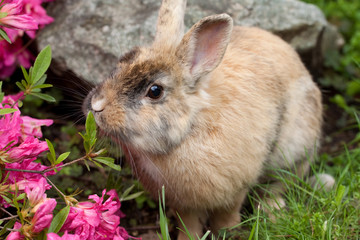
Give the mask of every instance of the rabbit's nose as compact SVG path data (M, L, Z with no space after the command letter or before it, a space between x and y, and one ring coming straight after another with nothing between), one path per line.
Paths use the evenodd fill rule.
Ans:
M104 98L100 99L94 99L94 97L91 101L91 108L96 112L100 112L104 110L105 106L106 103Z

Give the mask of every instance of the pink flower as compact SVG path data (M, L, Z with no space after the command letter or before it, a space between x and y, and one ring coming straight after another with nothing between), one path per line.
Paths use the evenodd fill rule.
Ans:
M41 182L44 182L44 188L47 190L51 188L51 185L48 184L47 181L42 181L46 179L42 178L37 178L33 180L27 180L27 179L19 181L11 185L10 188L11 190L15 190L15 186L16 187L21 191L25 191L26 188L33 189L42 185L43 183Z
M17 31L11 30L10 34L5 27L5 29L8 33L9 37L14 43L10 44L4 40L0 40L0 78L6 78L12 75L15 70L17 65L21 65L28 69L31 65L31 61L35 59L35 58L27 49L23 49L23 43L21 38L17 38Z
M19 132L21 124L22 124L22 120L20 116L20 111L17 111L11 114L7 114L0 118L0 150L4 150L2 149L11 142L13 141L12 145L17 144L20 136L21 136L20 132ZM17 101L23 96L23 93L19 94L6 96L3 99L2 104L0 104L0 109L3 108L11 108L9 107L13 106L13 108L18 109L17 105Z
M41 28L50 23L55 19L47 15L45 9L40 5L46 1L36 0L6 0L1 2L3 3L0 7L0 13L7 13L7 17L0 18L0 26L7 34L12 42L10 45L7 41L0 39L0 78L6 78L12 75L18 65L21 65L27 68L31 67L31 62L36 58L26 49L24 49L21 37L26 33L30 38L34 38L37 29Z
M32 16L25 14L21 14L21 13L23 6L22 0L13 0L13 2L11 3L5 3L0 9L0 13L7 13L7 17L0 18L0 25L10 28L12 28L22 30L34 30L38 29L38 24L34 19Z
M124 229L126 228L121 227L117 227L116 231L115 232L114 238L112 239L117 240L126 240L130 237L129 236L126 230Z
M80 236L71 234L69 234L68 235L67 230L62 237L61 237L54 233L48 233L47 236L47 240L81 240Z
M20 126L22 122L21 118L20 117L20 111L17 111L12 114L7 114L0 118L0 136L1 134L0 141L0 150L1 150L6 147L9 143L13 142L11 145L17 144L21 135L19 129L20 131Z
M16 108L18 107L18 103L17 103L18 101L23 99L24 95L24 93L22 92L18 93L17 94L4 96L2 103L6 103L10 105L14 105L15 103Z
M46 199L45 201L37 205L33 208L33 211L35 211L35 214L31 221L32 227L33 225L32 232L34 233L38 233L45 229L49 227L53 218L53 214L52 213L57 203L55 199Z
M26 235L27 239L29 238L33 239L33 236L39 233L50 226L51 222L53 218L53 214L52 213L57 203L55 199L45 199L44 201L36 205L31 211L33 213L35 212L34 216L31 219L29 223L25 223L23 227L19 222L15 222L14 229L19 230L21 229L21 231L13 231L8 235L7 239L14 240L25 239L25 237L22 233ZM29 216L23 216L28 218Z
M29 15L39 24L39 28L41 28L46 25L51 23L55 20L53 18L47 15L46 11L41 5L43 1L39 0L23 0L24 4L24 9L25 13ZM26 32L29 37L34 38L35 36L35 31L28 31Z
M70 231L74 231L75 234L80 236L82 240L83 239L90 239L95 233L95 228L100 224L100 218L95 208L95 204L90 202L81 202L76 205L76 207L71 207L70 212L62 228L62 231L66 230Z
M30 206L34 207L35 206L45 201L47 196L45 193L46 189L47 181L44 179L46 178L41 178L36 185L35 185L31 187L27 185L25 186L25 190L24 190L27 195L28 201L29 199Z
M26 238L18 231L13 231L7 236L6 240L22 240ZM17 222L15 223L13 228L17 230L20 230L22 226L19 222Z
M31 184L36 185L42 177L42 175L37 173L25 172L9 171L9 176L7 182L10 184L15 184L19 185L22 181L27 184ZM6 164L6 168L30 170L41 171L48 168L40 163L32 162L36 159L34 158L35 159L30 159L31 161L19 163ZM55 173L54 171L50 171L45 173L45 176L54 175ZM52 185L46 185L46 189L50 189ZM25 190L25 188L21 188L21 190Z
M116 190L111 190L107 193L104 189L101 197L94 195L88 197L95 202L80 202L75 207L71 207L70 212L61 230L62 231L66 231L73 232L81 237L81 239L112 239L125 240L129 238L124 228L119 227L120 219L123 215L120 210L121 204L115 191ZM110 197L104 202L105 193Z
M22 142L21 142L19 146L14 147L8 152L10 159L16 160L17 162L22 161L26 159L30 159L35 158L41 153L48 150L48 147L46 142L44 141L40 141L36 138L29 136Z
M26 116L21 117L21 118L23 121L22 128L23 136L29 136L42 137L41 126L50 126L53 122L53 120L49 119L37 119Z

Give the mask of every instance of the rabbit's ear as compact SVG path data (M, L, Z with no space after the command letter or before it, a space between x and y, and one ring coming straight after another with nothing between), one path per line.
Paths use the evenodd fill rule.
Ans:
M226 50L228 44L230 40L233 24L232 18L226 14L222 14L218 15L215 15L204 18L194 25L186 34L177 48L177 55L184 66L190 73L195 84L201 77L215 69L218 66L222 59Z
M157 23L157 28L154 42L153 46L162 48L167 47L176 47L180 42L184 34L184 17L186 5L187 0L163 0L160 8Z

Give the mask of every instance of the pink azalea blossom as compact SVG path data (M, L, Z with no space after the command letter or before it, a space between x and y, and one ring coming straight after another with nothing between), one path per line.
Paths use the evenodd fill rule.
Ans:
M39 28L41 28L53 22L54 20L53 18L47 15L46 11L41 5L43 1L41 0L23 0L24 4L24 12L29 15L39 24ZM33 30L29 31L26 31L27 35L32 38L36 38L35 37L36 32Z
M33 180L29 180L25 179L10 185L10 190L11 190L15 191L16 187L19 191L24 191L28 188L32 190L35 188L40 187L41 189L44 182L44 186L43 186L45 189L46 190L50 189L51 187L44 178L37 178Z
M47 143L43 141L39 141L39 139L29 136L22 142L17 146L12 148L8 153L9 157L14 160L17 161L22 161L26 159L31 159L38 156L41 153L48 150L48 148Z
M52 124L52 120L46 119L40 120L25 116L20 116L20 110L13 113L4 115L0 119L0 152L1 156L4 160L5 168L12 169L42 171L49 168L35 161L42 152L49 150L46 141L40 141L37 137L42 137L41 129L40 127L44 125L48 126ZM52 186L47 183L42 175L38 173L14 171L4 171L8 176L2 184L10 186L10 190L15 192L16 188L20 193L25 191L26 186L32 189L40 186L45 189L50 189ZM5 96L0 106L0 108L8 108L10 107L18 109L18 101L23 98L23 93L20 94ZM0 198L0 204L5 207L9 206L5 199ZM45 176L56 174L54 170L44 173Z
M20 128L21 123L22 125L22 121L20 117L20 111L17 111L12 114L7 114L0 118L0 136L1 134L0 141L0 150L1 150L6 147L9 143L13 142L11 145L17 144L21 135L22 134L18 131Z
M22 240L26 238L18 231L13 231L7 236L6 240ZM21 223L17 222L14 225L13 229L18 230L20 230L22 226Z
M20 223L16 222L13 228L19 230L23 228L23 232L27 234L28 234L27 237L32 236L30 235L36 234L35 235L39 233L50 226L53 218L53 214L52 213L56 205L57 204L55 199L45 199L44 201L36 205L32 210L33 213L35 213L32 218L29 224L25 224L23 227ZM19 231L13 231L8 235L7 240L14 240L25 239L25 236Z
M88 197L95 202L80 202L75 207L71 207L70 212L63 226L61 231L66 231L73 232L77 235L79 235L81 239L95 239L93 240L102 239L113 239L124 240L128 239L128 235L125 230L119 226L120 222L120 218L124 216L120 209L121 204L115 191L116 190L111 190L107 193L104 189L101 197L94 195ZM109 198L104 202L105 193Z
M36 186L31 187L27 185L25 187L25 192L29 201L30 206L33 207L45 201L47 196L45 193L46 189L47 182L44 178L40 178L38 184L34 185Z
M17 32L11 31L10 30L11 34L8 33L9 37L13 43L11 44L4 40L0 40L0 78L6 78L12 75L15 70L17 65L21 65L26 68L28 68L31 66L31 62L36 58L26 49L23 49L23 42L21 38L17 38Z
M34 30L38 29L38 24L34 19L32 16L26 14L22 14L23 4L22 0L14 0L10 3L6 3L2 5L0 9L0 13L7 13L7 17L0 18L0 25L10 28L13 28L21 30Z
M18 107L18 103L17 103L18 101L23 99L24 98L24 94L23 92L19 92L19 93L12 95L10 95L4 96L2 103L5 104L15 105L16 109Z
M32 232L34 233L38 233L45 229L46 228L50 227L51 222L53 218L53 214L52 213L57 203L55 199L46 199L45 201L39 204L33 208L33 211L35 211L35 214L31 221L32 227L33 225Z
M35 38L36 30L54 21L54 19L46 14L46 10L40 5L46 0L5 0L0 7L0 12L6 12L7 16L0 19L0 26L7 34L12 42L10 45L7 41L0 39L0 78L3 79L12 75L18 65L21 65L26 68L30 67L32 61L36 58L26 49L24 49L21 37L26 33L31 38Z
M7 182L10 184L18 184L22 181L24 180L29 184L33 183L34 184L38 184L38 181L42 178L42 174L27 172L9 171L9 176ZM40 163L32 162L36 159L35 158L28 162L16 163L6 164L6 168L28 170L41 171L48 168ZM53 175L56 173L53 171L49 171L44 174L46 176ZM51 189L51 185L47 185L47 189ZM25 188L21 189L24 190Z
M22 129L23 136L34 136L39 138L43 137L42 136L41 126L49 126L53 124L53 120L49 119L37 119L26 116L22 116L21 119L23 120Z
M47 236L47 240L81 240L80 236L72 234L68 234L67 232L67 230L61 238L59 235L58 235L54 233L48 233Z
M119 228L118 226L115 232L114 238L112 239L117 240L126 240L130 237L129 236L126 230L125 229L125 228L119 226Z
M20 115L20 111L13 112L15 113L3 115L1 119L0 117L0 150L1 150L5 147L11 142L13 142L12 145L18 143L19 138L21 135L19 131L22 121ZM23 96L23 93L19 94L6 96L3 99L2 104L0 104L0 109L3 108L10 108L10 106L13 106L13 108L18 109L17 105L17 101Z

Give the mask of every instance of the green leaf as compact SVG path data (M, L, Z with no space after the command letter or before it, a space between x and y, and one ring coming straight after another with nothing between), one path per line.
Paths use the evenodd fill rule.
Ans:
M11 44L12 43L7 34L4 30L0 28L0 36L4 39L9 43Z
M4 95L4 93L2 91L2 81L0 81L0 104L2 102Z
M26 193L24 193L20 194L20 195L16 197L16 201L18 201L22 200L26 197Z
M25 89L23 85L19 82L16 82L16 85L19 87L21 91L25 91Z
M59 232L59 231L65 222L70 211L70 206L66 206L57 213L53 219L50 226L48 231L49 233L53 232L55 233Z
M29 84L33 83L32 82L31 75L32 77L33 73L32 75L33 69L32 65L29 69Z
M77 133L85 140L87 139L87 136L84 135L80 132Z
M8 221L3 227L0 232L0 236L1 236L9 232L9 229L12 229L17 219L12 219Z
M126 198L135 186L136 185L133 185L131 186L124 191L121 196L121 199Z
M20 66L24 77L27 82L29 83L29 75L26 69L22 66Z
M143 193L143 191L142 191L135 193L131 194L128 196L124 198L121 198L120 202L121 201L126 201L134 199L142 195Z
M97 167L102 168L104 167L99 163L95 161L92 161Z
M47 143L50 153L50 155L48 155L48 158L51 163L55 163L56 157L55 150L53 146L53 145L50 140L46 139L45 139Z
M39 53L35 61L32 71L30 75L31 80L31 84L35 84L36 82L40 80L40 79L45 73L50 65L51 61L51 49L49 45L48 45Z
M53 87L53 85L51 84L40 84L42 85L33 86L32 89L37 89L46 88Z
M84 143L83 143L85 151L87 152L85 153L89 153L90 152L90 148L91 148L90 144L88 140L84 140Z
M88 134L90 142L92 143L96 136L96 124L95 119L91 111L88 112L90 113L88 113L85 125L86 129L86 133Z
M47 78L47 74L45 74L39 79L40 80L33 85L34 86L36 86L44 84Z
M68 156L69 156L70 152L64 152L66 153L62 153L58 158L55 163L56 164L58 164L65 160Z
M87 161L84 161L85 166L86 166L88 171L90 171L90 169L89 165Z
M121 169L120 165L118 165L114 164L114 159L109 157L98 157L94 158L94 160L99 162L115 170L120 171Z
M32 91L31 95L35 96L44 100L51 102L56 102L56 99L53 97L47 94L39 93L33 93Z
M3 108L5 109L0 109L0 115L3 115L11 113L18 111L18 109L8 108Z
M28 83L24 80L21 80L21 83L25 90L28 86Z

